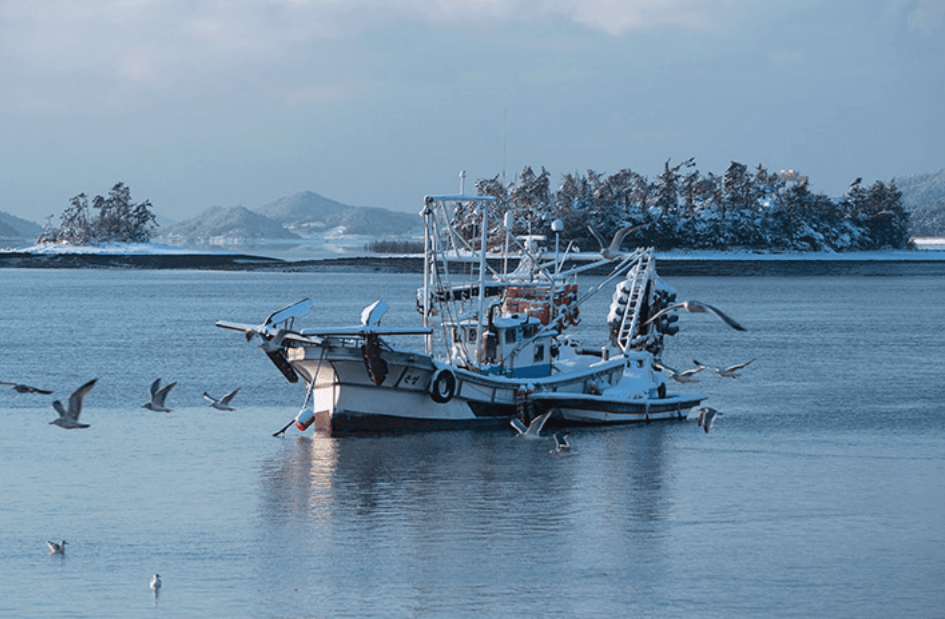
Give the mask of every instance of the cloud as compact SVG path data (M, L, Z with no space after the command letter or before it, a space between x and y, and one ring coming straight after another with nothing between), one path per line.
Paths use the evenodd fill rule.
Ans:
M608 0L587 0L583 1L566 1L558 3L548 2L549 5L561 4L559 7L549 6L549 12L560 11L562 15L581 25L616 36L632 31L666 27L677 27L687 29L703 29L712 27L718 7L730 3L692 0L670 0L662 1L638 0L630 2L616 2Z
M238 74L262 79L319 62L337 62L345 70L344 60L331 56L335 45L355 45L359 37L378 31L387 31L408 24L455 28L478 28L562 20L615 37L646 28L706 28L730 7L748 0L230 0L115 0L79 2L72 0L0 0L0 80L9 86L0 97L0 106L49 110L84 105L118 105L214 79L221 81ZM312 86L287 97L291 100L336 100L344 94L338 86Z
M383 13L433 23L512 23L557 18L563 18L585 27L615 35L620 35L633 30L670 26L686 28L704 28L715 21L715 17L732 5L743 4L744 0L398 0L392 2L376 0L273 0L286 4L302 7L339 10L363 18L373 13Z
M907 22L909 26L926 33L930 33L934 31L942 29L945 18L945 3L941 0L918 0L913 10L907 14Z

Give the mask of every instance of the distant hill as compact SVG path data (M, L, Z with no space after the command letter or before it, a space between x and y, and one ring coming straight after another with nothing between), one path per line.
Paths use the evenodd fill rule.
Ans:
M280 222L250 210L242 206L225 208L221 207L211 207L195 217L169 226L159 232L162 238L181 238L193 242L208 242L218 240L234 241L249 240L265 240L298 239L299 236L286 229Z
M945 199L941 199L937 202L908 209L910 215L909 228L911 236L924 237L945 237Z
M421 218L414 214L390 211L382 208L349 206L309 191L285 197L257 208L233 207L229 208L213 207L190 219L159 228L156 237L166 239L180 239L196 243L230 243L298 239L328 233L338 236L363 236L386 237L419 232L422 224Z
M0 238L19 238L19 231L15 228L9 225L0 218Z
M418 231L422 228L422 218L416 214L391 211L387 209L376 207L350 207L349 209L325 219L328 227L337 229L339 233L344 234L368 236L396 236Z
M286 226L300 226L308 223L323 222L329 217L343 212L351 207L310 191L306 191L285 197L252 210L275 220Z
M920 174L895 178L896 186L902 193L903 206L910 214L910 233L914 236L926 236L945 237L945 168L934 173Z
M385 236L406 234L421 229L422 219L414 214L391 211L383 208L349 206L309 191L282 198L253 210L279 222L292 231L304 236L332 230L344 235L375 236Z
M34 222L23 219L0 210L0 238L9 239L34 239L42 230L41 226Z
M933 173L919 174L895 178L896 186L902 193L904 206L908 208L922 206L941 201L945 198L945 167L938 171Z

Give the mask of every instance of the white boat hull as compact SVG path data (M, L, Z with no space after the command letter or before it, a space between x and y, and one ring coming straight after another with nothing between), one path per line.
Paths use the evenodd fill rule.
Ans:
M356 346L322 346L307 345L287 348L287 362L306 381L315 418L315 430L330 432L342 432L506 427L512 417L530 418L553 409L552 423L612 424L667 419L683 419L704 396L636 399L606 396L608 389L620 384L625 369L623 359L600 361L558 377L530 379L478 374L459 368L447 367L420 353L385 349L381 354L387 369L386 375L378 385L367 370L361 348ZM432 385L439 371L452 373L453 385L446 397L434 398ZM599 389L605 396L588 393Z
M687 418L690 410L706 397L701 395L680 394L669 395L665 398L645 398L628 400L601 396L580 395L559 397L555 399L555 407L558 411L558 416L563 422L571 424L611 425L646 422L664 420L683 420Z

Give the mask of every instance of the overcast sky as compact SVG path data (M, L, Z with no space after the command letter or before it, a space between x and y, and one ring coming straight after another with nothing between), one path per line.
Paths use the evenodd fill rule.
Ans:
M732 160L773 169L792 168L810 177L813 189L836 197L859 175L869 182L945 167L945 0L189 0L167 1L0 0L0 210L41 223L79 193L105 194L116 181L128 184L136 201L150 199L157 214L180 220L214 205L254 207L306 189L347 204L419 211L423 194L458 191L458 171L466 169L471 180L504 174L510 181L526 166L548 169L556 186L565 172L634 170L653 178L666 162L695 157L699 171L721 174Z

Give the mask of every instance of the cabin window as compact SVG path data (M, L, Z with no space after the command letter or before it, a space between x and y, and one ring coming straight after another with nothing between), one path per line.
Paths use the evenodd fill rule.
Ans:
M534 362L541 362L544 358L544 354L545 348L543 344L535 345L534 352Z
M511 344L516 342L516 338L517 330L515 329L507 329L505 333L505 342Z
M477 338L477 329L475 328L469 328L468 333L468 341L473 342L475 342Z
M536 330L534 325L526 325L523 329L523 334L525 338L529 338L531 337L535 334L535 330Z
M452 330L452 338L454 343L458 343L462 341L461 340L460 330L454 327Z

